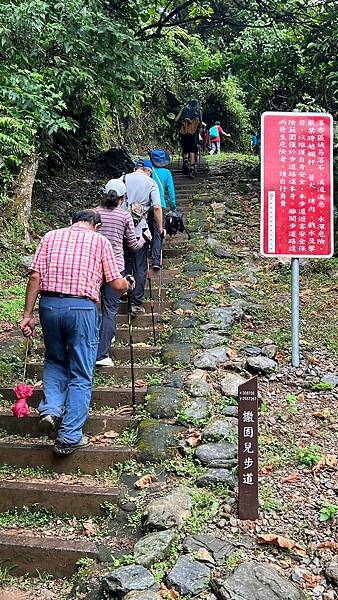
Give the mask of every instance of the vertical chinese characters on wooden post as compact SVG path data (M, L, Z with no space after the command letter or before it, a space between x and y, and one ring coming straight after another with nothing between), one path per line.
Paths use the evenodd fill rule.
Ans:
M239 445L238 459L239 461L239 518L243 520L256 520L258 517L258 404L257 377L254 377L238 387L239 395L238 411Z

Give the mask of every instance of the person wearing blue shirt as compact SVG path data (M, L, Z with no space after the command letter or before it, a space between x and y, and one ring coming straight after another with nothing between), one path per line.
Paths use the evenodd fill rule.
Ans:
M163 227L164 225L166 212L168 208L167 203L167 197L169 201L170 210L176 210L176 197L174 183L172 175L169 169L164 168L170 164L170 157L168 153L161 149L154 149L149 152L152 166L152 177L159 187L161 202L163 217ZM163 241L156 225L152 220L152 217L150 213L148 221L153 238L151 251L153 270L156 271L161 268L161 253Z

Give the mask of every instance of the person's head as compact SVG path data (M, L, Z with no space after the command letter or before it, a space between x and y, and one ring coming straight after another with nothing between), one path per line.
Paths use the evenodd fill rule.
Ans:
M152 176L153 166L150 160L141 158L136 161L135 166L135 171L138 171L143 172L150 177Z
M100 202L100 206L104 208L112 209L122 204L125 198L126 191L126 187L124 183L119 179L110 179L103 189L103 196Z
M72 219L72 225L78 223L82 223L86 224L89 229L96 231L101 227L102 223L100 214L96 211L92 209L87 209L85 210L77 211L74 215Z
M199 110L200 109L200 105L198 100L197 99L193 99L188 102L188 106L193 109Z
M215 121L215 125L217 126L220 126L220 121Z

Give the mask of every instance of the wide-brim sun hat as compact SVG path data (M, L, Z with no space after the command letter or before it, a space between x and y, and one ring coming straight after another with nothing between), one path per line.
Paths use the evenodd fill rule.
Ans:
M108 194L109 192L114 191L115 191L118 197L123 197L126 193L126 187L124 183L121 179L112 179L107 182L103 189L104 193Z
M171 161L170 156L168 152L162 149L153 149L149 151L149 155L152 163L155 167L161 168L165 167L169 165Z

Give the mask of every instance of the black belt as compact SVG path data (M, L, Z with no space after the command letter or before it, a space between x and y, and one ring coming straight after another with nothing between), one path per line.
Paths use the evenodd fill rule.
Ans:
M61 293L49 291L43 291L41 292L40 293L41 297L51 297L68 298L72 298L88 300L95 303L97 302L91 298L87 296L81 296Z

